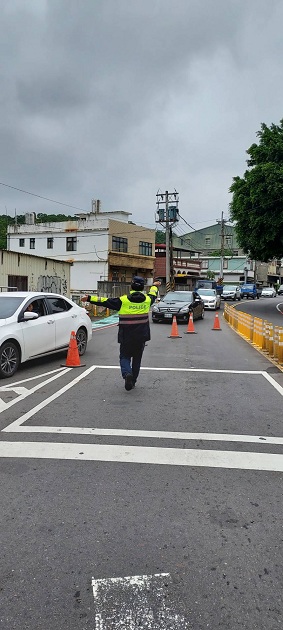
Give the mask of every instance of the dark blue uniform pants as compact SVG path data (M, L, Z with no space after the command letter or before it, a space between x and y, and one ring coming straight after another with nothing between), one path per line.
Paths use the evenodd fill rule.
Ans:
M136 342L131 344L127 343L128 344L122 343L120 345L120 365L121 369L122 377L125 378L127 374L131 374L133 378L133 382L135 383L138 377L140 369L141 361L145 345L145 342Z

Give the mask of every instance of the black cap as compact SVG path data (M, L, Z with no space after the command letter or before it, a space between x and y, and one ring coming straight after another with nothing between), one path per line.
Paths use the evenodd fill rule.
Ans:
M138 291L142 291L144 288L144 286L145 282L143 278L139 276L134 276L131 283L131 288L134 290Z

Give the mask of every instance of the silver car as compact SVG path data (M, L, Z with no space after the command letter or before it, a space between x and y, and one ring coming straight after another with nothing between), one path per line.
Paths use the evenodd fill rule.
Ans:
M272 287L264 287L262 290L261 296L264 297L276 297L276 292L274 288Z
M222 299L227 300L231 300L236 301L236 300L240 301L241 299L241 293L240 286L234 285L223 285Z

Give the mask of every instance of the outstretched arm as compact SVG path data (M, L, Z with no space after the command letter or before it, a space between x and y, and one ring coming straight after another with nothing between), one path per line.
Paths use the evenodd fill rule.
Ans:
M100 297L92 295L88 295L81 298L82 303L83 302L87 302L108 308L111 310L114 310L119 311L121 307L122 303L120 299L121 298L114 298Z

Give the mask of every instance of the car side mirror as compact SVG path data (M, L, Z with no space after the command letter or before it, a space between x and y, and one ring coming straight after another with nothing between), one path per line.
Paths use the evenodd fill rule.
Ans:
M34 320L38 318L39 317L38 313L31 311L25 311L23 315L23 320L25 321Z

